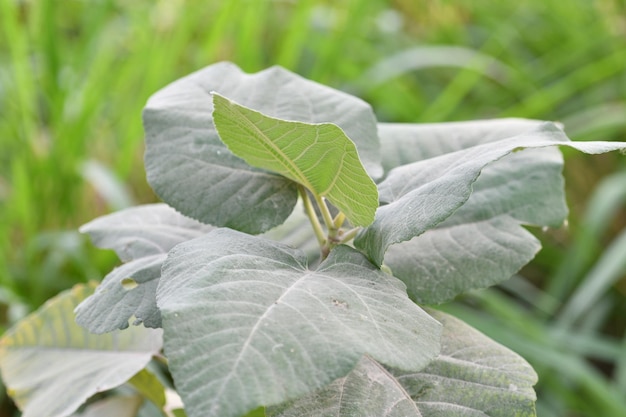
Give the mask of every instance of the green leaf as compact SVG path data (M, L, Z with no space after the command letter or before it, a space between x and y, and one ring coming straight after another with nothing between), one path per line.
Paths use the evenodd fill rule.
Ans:
M267 417L350 417L354 416L365 417L423 417L419 409L398 381L382 366L368 356L364 356L353 370L347 375L334 381L329 385L311 395L267 409Z
M316 271L307 270L305 254L281 244L226 229L218 229L205 236L179 245L171 251L164 265L157 296L158 306L162 310L166 357L189 416L239 416L257 407L278 403L307 393L347 374L365 353L385 364L405 369L420 369L438 353L439 324L408 299L403 283L372 266L361 254L346 246L338 246Z
M434 228L407 242L392 245L385 254L385 264L407 284L409 295L422 304L440 303L470 289L487 287L508 278L533 258L540 246L538 241L519 224L558 225L567 214L561 172L563 162L560 152L554 147L514 153L486 166L472 187L472 193L468 201L449 218ZM503 139L540 126L540 121L520 119L499 119L479 121L426 124L379 124L379 131L383 152L383 165L387 171L399 166ZM456 249L444 254L447 247Z
M92 286L79 285L50 300L37 311L19 322L0 339L0 368L9 393L23 412L23 416L64 416L70 414L92 395L121 385L146 366L152 356L159 352L161 345L161 331L139 327L102 335L91 334L74 322L73 310L77 304L94 291Z
M80 228L80 232L89 234L96 246L115 250L121 260L127 263L115 269L106 276L93 295L89 297L76 308L77 322L94 333L104 333L128 327L130 319L134 317L134 324L142 323L147 327L157 328L161 326L160 313L156 305L156 289L161 273L161 266L169 250L178 243L201 236L213 228L181 215L165 204L153 204L130 208L101 217L86 224Z
M388 370L369 357L364 357L350 374L337 380L311 395L268 409L267 417L349 417L353 416L372 417L528 417L535 416L534 405L536 397L532 387L537 381L536 374L526 361L508 349L500 345L454 317L437 311L429 311L444 327L441 341L443 350L427 367L417 372L407 372L394 369Z
M378 209L374 223L356 237L355 245L369 254L375 264L381 265L386 251L391 245L411 240L440 224L466 203L472 192L472 186L485 166L510 154L528 148L539 148L557 145L568 146L589 153L601 153L626 148L626 144L615 142L570 142L560 129L552 124L546 123L539 128L513 137L479 145L459 151L405 165L392 169L379 187L380 198L384 205Z
M355 145L338 126L330 123L314 124L288 121L269 117L238 104L214 92L214 123L222 140L234 154L242 158L250 165L276 172L304 186L315 195L325 197L348 217L354 226L367 226L373 221L378 202L377 188L361 164Z
M146 132L146 169L149 183L163 200L184 214L209 224L229 227L249 233L260 233L280 224L289 216L297 199L297 192L293 182L250 166L232 154L221 141L212 123L213 104L209 93L215 91L248 107L277 118L312 123L335 123L350 137L354 139L364 165L373 178L382 175L375 118L369 105L360 99L304 79L279 67L273 67L255 74L245 74L232 63L218 63L174 82L151 97L144 111L144 124Z
M504 118L499 119L456 122L411 124L407 123L378 123L378 132L381 143L381 154L383 169L387 172L396 167L427 159L468 148L481 144L492 142L520 134L537 127L546 122L528 119Z
M385 264L390 267L394 275L406 282L409 295L420 303L427 304L441 303L469 290L488 287L509 278L532 259L540 248L540 242L521 225L559 225L568 213L563 194L562 158L558 149L528 149L511 155L487 166L473 186L473 191L467 202L445 221L412 240L391 246L385 254Z
M425 368L417 373L393 370L393 374L415 402L424 417L448 416L453 417L534 417L536 396L532 387L537 381L537 377L531 366L522 358L507 348L495 342L463 322L449 315L440 312L429 310L432 315L444 325L441 354Z
M161 409L165 406L166 403L165 388L156 376L144 368L127 382L134 387L141 396L149 400Z

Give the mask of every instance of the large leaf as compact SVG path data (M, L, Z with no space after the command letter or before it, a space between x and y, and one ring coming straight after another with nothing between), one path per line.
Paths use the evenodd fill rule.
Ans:
M444 331L442 337L442 350L439 356L424 369L416 373L393 370L393 374L418 406L424 417L436 417L440 416L453 417L534 417L536 396L532 387L537 381L537 377L531 366L522 358L507 348L495 342L461 321L447 314L428 310L432 315L444 325Z
M81 232L89 234L96 246L103 248L114 249L120 258L127 263L110 272L93 294L76 308L77 322L95 333L103 333L128 327L130 319L134 317L135 324L143 323L147 327L161 327L161 316L156 304L156 290L161 271L161 266L169 250L178 243L198 237L213 228L183 216L165 204L153 204L126 209L94 220L81 227Z
M385 262L392 270L395 275L407 284L409 295L420 303L430 304L443 302L471 289L484 288L509 278L532 259L540 248L540 242L521 225L560 225L567 214L561 173L562 157L557 149L539 149L515 153L486 167L474 185L472 193L468 201L446 220L412 240L391 246L385 254Z
M396 167L472 147L477 145L496 141L520 134L537 127L545 122L527 119L505 118L498 119L456 122L411 124L407 123L378 123L378 129L381 145L381 154L383 169L387 172Z
M380 199L385 205L378 209L374 223L362 232L355 240L355 245L365 251L377 265L381 265L386 251L393 244L408 241L433 228L448 218L468 200L472 192L472 186L485 166L510 154L528 148L539 148L557 145L569 146L588 153L601 153L626 148L626 144L613 142L570 142L561 130L552 124L546 123L539 128L513 137L479 145L459 151L401 166L391 170L384 181L379 185ZM517 204L526 204L526 201L516 201Z
M539 242L519 224L558 225L567 214L561 173L562 157L557 148L543 148L515 153L486 166L473 186L472 194L466 203L443 223L408 242L392 245L385 254L385 263L407 284L409 295L421 303L440 303L470 289L486 287L508 278L530 261L540 247ZM383 155L383 165L387 171L399 166L509 137L540 126L540 121L520 119L500 119L496 120L430 124L379 124ZM455 249L444 254L449 247Z
M243 105L275 118L312 123L335 123L350 137L354 139L364 166L372 177L378 177L381 173L378 139L376 135L376 121L369 105L357 98L304 79L279 67L273 67L255 74L245 74L232 63L218 63L174 82L151 97L144 112L147 148L145 157L148 180L159 196L182 213L210 224L229 227L250 233L260 233L282 223L292 210L298 196L294 184L283 177L252 167L233 155L221 141L212 123L213 106L210 92L215 91L234 100Z
M221 138L232 152L247 161L250 165L276 172L304 186L317 196L327 197L329 201L345 214L354 226L367 226L373 221L378 202L378 194L376 186L361 164L355 145L338 126L330 123L315 124L287 121L269 117L240 105L220 95L214 93L214 122Z
M442 337L442 351L427 367L418 372L390 371L368 357L364 357L350 374L336 381L313 394L268 410L268 417L442 417L528 417L535 416L534 405L536 397L532 387L537 381L536 374L526 361L508 349L500 345L454 317L432 310L432 315L444 325Z
M381 365L368 356L364 356L353 370L347 375L334 381L329 385L308 396L270 408L266 412L267 417L350 417L354 416L365 417L423 417L419 409L398 381Z
M162 312L165 335L165 350L173 375L189 416L239 416L261 405L275 404L304 394L347 374L365 353L383 363L405 369L420 369L438 353L439 324L408 299L403 283L373 267L359 252L345 246L337 247L316 271L307 270L305 254L281 244L226 229L218 229L205 236L179 245L171 251L165 264L157 295L158 305Z
M76 305L94 291L92 286L79 285L50 300L40 309L19 322L0 339L0 368L9 393L23 412L24 417L35 416L61 417L69 415L93 394L119 386L145 367L153 356L159 352L161 345L161 331L140 327L95 336L74 322L73 311Z

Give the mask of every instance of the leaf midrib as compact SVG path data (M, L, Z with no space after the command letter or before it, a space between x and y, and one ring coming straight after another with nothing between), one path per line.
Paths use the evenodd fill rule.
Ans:
M257 332L265 318L280 304L282 299L288 294L301 282L310 274L305 270L301 277L289 285L289 286L278 298L274 303L269 306L256 322L250 331L248 336L244 342L236 359L231 368L230 372L223 378L223 382L220 387L219 391L215 396L216 399L221 397L229 381L232 379L239 364Z
M269 152L274 156L283 167L287 171L299 179L300 183L315 193L316 191L312 185L301 171L279 147L275 144L253 123L240 111L236 107L229 104L230 111L236 111L241 117L246 124L236 121L240 126L246 130L251 131L253 137ZM319 131L316 125L316 132L317 136L314 143L315 144L319 135ZM255 131L259 136L254 135ZM258 136L262 139L259 142ZM300 122L291 122L295 124ZM267 139L266 143L263 139Z

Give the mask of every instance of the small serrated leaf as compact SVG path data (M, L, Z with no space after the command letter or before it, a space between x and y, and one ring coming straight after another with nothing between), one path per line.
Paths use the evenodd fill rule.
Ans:
M214 108L213 117L216 128L222 140L234 154L242 158L251 165L278 173L304 186L317 196L325 197L348 217L354 226L367 226L373 221L378 202L378 194L376 186L360 162L356 147L339 127L331 123L314 124L277 119L240 105L216 93L213 93Z

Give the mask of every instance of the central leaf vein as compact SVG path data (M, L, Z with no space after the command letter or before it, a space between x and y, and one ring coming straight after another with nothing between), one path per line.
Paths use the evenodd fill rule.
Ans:
M285 170L296 180L311 190L315 190L313 186L307 179L305 175L291 159L270 139L251 121L242 113L232 105L228 107L234 112L237 112L240 117L236 119L236 123L238 123L241 128L249 132L252 139L253 139L265 149L272 154ZM317 138L311 145L312 146L317 142ZM287 135L288 131L283 134Z

